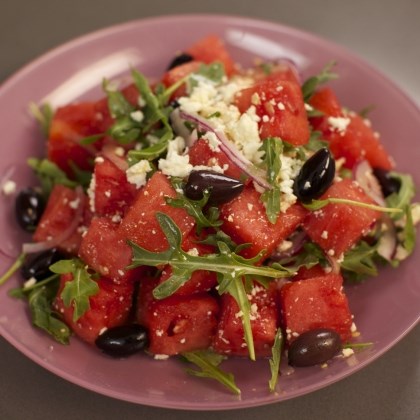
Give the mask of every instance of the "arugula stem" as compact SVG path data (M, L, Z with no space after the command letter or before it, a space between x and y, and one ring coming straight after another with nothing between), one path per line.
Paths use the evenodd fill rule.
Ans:
M13 276L13 275L23 264L26 257L26 253L21 253L17 258L15 261L9 268L0 278L0 286L4 284L9 278Z
M307 204L303 203L303 206L309 210L318 210L324 207L329 204L346 204L378 211L386 213L401 213L403 209L395 208L389 208L357 201L341 198L337 198L331 197L333 198L328 198L324 200L312 200L312 202Z

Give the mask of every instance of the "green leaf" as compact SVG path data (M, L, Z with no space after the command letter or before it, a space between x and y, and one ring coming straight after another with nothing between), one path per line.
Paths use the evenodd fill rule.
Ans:
M83 187L84 190L87 190L89 188L93 174L91 171L88 171L80 169L73 161L70 161L70 166L73 172L76 182Z
M217 208L212 208L214 209L207 217L204 213L204 209L208 201L210 195L210 191L205 191L202 199L198 200L194 200L190 199L180 192L177 192L177 198L166 197L165 200L171 206L177 208L182 208L186 210L188 214L194 218L196 222L197 233L200 234L203 228L209 227L218 228L223 222L218 219L219 213ZM183 183L176 180L174 180L173 185L176 191L179 191L183 189Z
M61 260L50 266L50 271L59 274L66 274L71 273L73 277L71 281L66 282L65 286L61 293L61 297L65 306L68 307L73 306L74 310L73 315L73 321L77 321L82 315L90 309L89 297L96 295L99 291L99 287L97 282L93 280L85 265L80 259L75 258L70 260Z
M281 207L280 198L281 198L280 189L277 180L281 167L281 155L283 151L283 143L279 138L273 137L265 139L259 150L264 151L263 164L266 168L267 180L272 186L272 188L266 191L261 195L261 199L264 204L266 209L266 213L270 223L275 224L279 215Z
M291 257L284 258L272 264L273 267L276 268L277 264L281 267L287 266L285 267L291 271L291 273L296 272L302 267L304 267L308 269L318 264L325 266L327 263L324 253L320 247L314 243L308 242L304 244L304 245L302 250L297 254Z
M200 370L187 369L188 373L194 376L213 379L217 381L236 395L240 395L241 391L236 385L233 374L222 371L218 366L223 359L223 356L218 355L205 351L197 351L193 352L188 352L182 353L182 357L184 358L189 362L195 364Z
M0 278L0 286L7 282L20 268L23 264L25 260L27 254L21 253L16 259L13 263Z
M29 105L29 111L35 118L39 124L42 131L46 138L49 136L51 122L54 116L54 112L49 104L38 105L32 102Z
M348 280L355 282L363 281L367 277L377 276L378 272L376 265L375 258L377 257L376 246L372 246L364 241L360 241L357 245L344 254L344 259L341 263L341 268L344 272L343 273Z
M276 333L274 343L272 349L272 358L269 360L271 372L271 378L269 381L269 388L271 392L275 391L278 380L279 370L280 368L281 356L283 348L283 337L282 330L279 328Z
M163 154L167 149L168 144L168 140L166 138L153 145L143 149L137 150L130 150L128 153L128 162L130 166L131 166L140 161L145 159L151 161L155 160Z
M402 213L402 209L397 207L393 208L388 207L384 207L363 202L340 198L331 197L326 199L320 200L313 200L309 203L302 203L305 208L309 210L314 211L321 209L329 204L339 204L348 205L365 208L378 211L385 213Z
M393 193L386 197L386 202L389 207L397 208L401 210L400 214L396 214L391 216L394 220L396 220L404 216L403 210L405 210L407 206L411 204L411 202L415 195L415 187L413 179L410 175L394 172L389 172L390 177L397 179L400 183L400 187L398 192Z
M189 87L191 91L198 84L198 80L203 77L211 81L216 84L221 83L226 74L223 63L219 62L214 62L209 64L202 64L197 71L190 75L189 82Z
M54 339L62 344L68 344L71 332L68 326L58 318L52 309L52 303L54 298L55 298L58 287L58 282L50 284L48 288L45 284L44 286L35 288L29 293L28 300L33 325L43 330L52 336Z
M76 182L69 179L64 171L63 171L54 163L47 159L28 158L27 164L32 168L39 179L44 193L47 197L50 194L55 184L60 184L66 186L70 188L74 188L78 185Z
M230 236L225 233L221 230L218 230L214 233L212 233L208 234L204 240L199 241L200 244L210 245L213 246L217 246L218 242L222 242L226 244L229 248L232 251L236 251L234 252L239 253L238 246L231 238ZM241 244L242 250L245 246L249 246L252 244Z
M129 144L135 142L140 135L141 131L139 124L132 119L129 115L119 117L113 125L109 128L108 133L111 136L121 144Z
M365 107L358 112L359 116L365 119L366 117L367 119L368 115L377 107L374 105L369 105Z
M85 137L80 140L80 144L83 145L89 145L93 144L105 136L106 133L101 133L97 134Z
M243 283L243 278L248 276L266 279L273 279L291 276L291 271L282 267L275 268L255 265L261 258L261 253L249 260L233 252L225 242L217 242L219 253L200 256L193 256L182 250L181 246L182 238L180 230L171 218L163 213L157 213L156 217L170 245L166 251L154 253L140 247L132 242L128 242L133 252L132 262L129 269L144 265L157 267L169 264L172 268L172 274L167 280L156 287L153 292L155 298L162 299L171 295L183 284L188 281L193 273L198 270L206 270L217 273L220 284L219 293L230 293L236 300L243 314L242 319L247 344L251 359L255 358L253 347L252 334L249 321L250 307L246 292Z
M120 91L111 89L108 81L104 78L102 86L107 96L108 102L108 108L112 117L112 118L116 119L127 116L129 114L134 111L134 107L131 105Z
M325 140L322 139L322 133L318 131L311 131L310 138L308 142L304 147L307 151L315 152L322 148L327 147L328 149L329 145L329 142Z
M336 61L331 61L326 65L318 75L311 77L305 81L302 87L302 92L305 103L311 98L320 85L324 84L329 81L338 78L338 75L332 71L333 67L336 65Z
M406 215L406 222L405 222L402 234L403 240L403 246L409 255L413 252L415 246L416 240L416 232L414 224L412 215L411 206L407 204L405 213Z

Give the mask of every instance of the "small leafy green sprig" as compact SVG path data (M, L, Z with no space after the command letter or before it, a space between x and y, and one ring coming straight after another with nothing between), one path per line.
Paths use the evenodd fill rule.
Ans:
M73 306L73 321L75 322L90 309L89 297L96 295L99 291L98 283L94 279L96 276L90 273L87 266L79 258L74 258L69 260L61 260L53 264L49 268L51 272L58 274L72 274L72 279L66 283L61 293L61 297L65 306L68 307Z
M217 207L205 208L209 199L210 193L209 191L204 191L202 199L196 200L188 199L183 192L184 182L178 178L172 178L171 182L177 194L177 198L165 197L166 202L172 207L185 209L189 215L195 218L197 234L200 234L203 228L219 228L223 222L219 218L220 213Z
M19 288L15 288L9 291L9 295L15 298L26 299L28 302L32 322L34 326L41 329L50 335L58 342L62 344L68 344L71 333L70 328L62 321L57 313L53 309L53 301L56 297L59 285L59 275L55 274L52 276L28 286L24 284L24 286Z
M188 368L186 371L191 375L201 377L213 379L219 382L229 390L236 395L240 395L241 391L236 384L233 374L224 372L219 366L225 358L224 356L207 351L197 351L193 352L185 352L180 355L187 361L196 365L201 370L192 369Z
M167 280L156 287L153 292L155 298L162 299L171 295L180 287L189 280L193 272L199 270L206 270L217 273L219 285L218 290L219 294L229 293L236 301L241 311L245 342L248 347L250 359L255 360L255 353L250 318L251 309L249 300L247 295L254 279L266 286L267 280L290 276L295 273L277 264L271 267L254 265L262 258L260 254L250 259L246 259L230 249L226 242L217 241L218 253L201 256L193 256L182 250L181 246L182 240L182 235L178 227L170 217L163 213L157 213L156 216L161 228L167 239L169 246L166 251L156 253L148 251L129 241L133 253L132 264L127 268L131 269L143 265L158 267L169 264L172 268L172 274Z
M327 83L327 82L338 78L338 75L332 71L332 70L336 64L336 61L331 61L323 68L319 74L311 77L304 82L302 86L302 92L305 103L312 97L317 89L323 84Z
M283 142L278 138L275 137L265 138L260 150L264 151L263 164L266 168L267 180L272 187L272 188L264 191L261 196L261 199L265 206L267 217L271 224L275 224L279 215L281 206L280 199L281 199L280 188L278 182L278 178L281 167L281 155L283 151Z

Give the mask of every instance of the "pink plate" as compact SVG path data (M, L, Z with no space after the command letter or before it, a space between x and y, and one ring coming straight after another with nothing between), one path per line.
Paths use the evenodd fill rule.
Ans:
M371 104L377 105L371 116L372 124L382 135L383 142L395 160L400 171L413 173L416 183L420 185L418 134L420 130L420 113L414 103L393 83L372 67L339 46L310 34L274 23L226 16L187 15L155 18L119 25L79 38L46 54L21 70L0 87L0 124L2 131L0 162L1 178L6 174L22 188L36 181L24 163L29 156L42 156L45 144L36 124L28 112L28 103L48 101L55 106L84 97L98 98L102 95L100 85L102 78L122 77L133 65L150 77L159 77L176 52L188 47L192 41L211 33L219 34L225 41L235 60L246 66L251 64L256 56L269 60L288 57L297 64L304 77L316 73L330 60L337 59L340 79L334 82L334 87L343 104L357 111ZM342 379L372 362L402 338L419 321L420 278L418 274L420 251L418 246L415 254L397 270L384 269L377 278L347 289L356 324L362 333L361 341L373 341L374 346L347 359L336 359L325 369L318 367L299 369L292 374L281 376L277 392L270 395L267 384L270 374L268 361L231 360L224 367L233 372L242 391L241 398L235 397L212 381L191 377L184 373L182 363L176 360L157 361L142 354L121 361L111 360L76 339L68 347L53 343L47 336L31 327L25 303L8 297L7 290L21 283L18 275L0 289L0 332L15 347L34 361L54 373L78 385L111 397L152 406L185 409L216 410L256 406L301 396ZM17 255L22 240L27 240L14 223L13 197L2 197L0 201L2 239L0 261L0 271L4 271L13 260L6 255ZM290 373L284 364L282 371Z

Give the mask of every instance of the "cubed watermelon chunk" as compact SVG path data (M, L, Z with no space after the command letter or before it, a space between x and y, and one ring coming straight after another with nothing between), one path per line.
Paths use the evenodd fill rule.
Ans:
M250 295L251 313L251 326L256 356L267 356L271 353L271 349L276 335L278 320L278 313L276 303L276 297L277 291L274 286L267 289L261 286L255 285ZM213 347L216 352L229 355L248 356L248 349L244 337L244 332L240 310L238 305L235 300L231 295L226 294L221 297L221 308L218 326L213 342Z
M379 212L374 210L341 203L339 204L329 204L321 209L316 211L310 212L305 219L303 227L309 237L331 256L338 258L366 234L380 216ZM375 204L373 201L355 182L348 179L344 179L334 183L320 199L324 199L332 197L341 198L357 201L369 204Z
M242 254L247 257L252 257L258 254L260 251L265 250L265 257L270 256L276 246L277 246L293 232L303 221L307 213L305 209L299 205L293 205L285 212L280 214L275 224L270 223L266 215L266 211L264 206L260 199L260 194L254 189L252 185L248 185L240 195L233 200L221 206L221 218L223 221L222 230L226 233L231 236L234 241L239 244L244 243L251 243L250 247L243 250Z
M286 332L286 338L289 343L295 339L298 335L310 330L321 328L326 328L334 330L340 335L343 342L348 341L351 337L352 316L349 308L347 299L342 288L343 279L340 274L331 274L325 275L292 282L284 285L280 291L280 303L283 326Z

